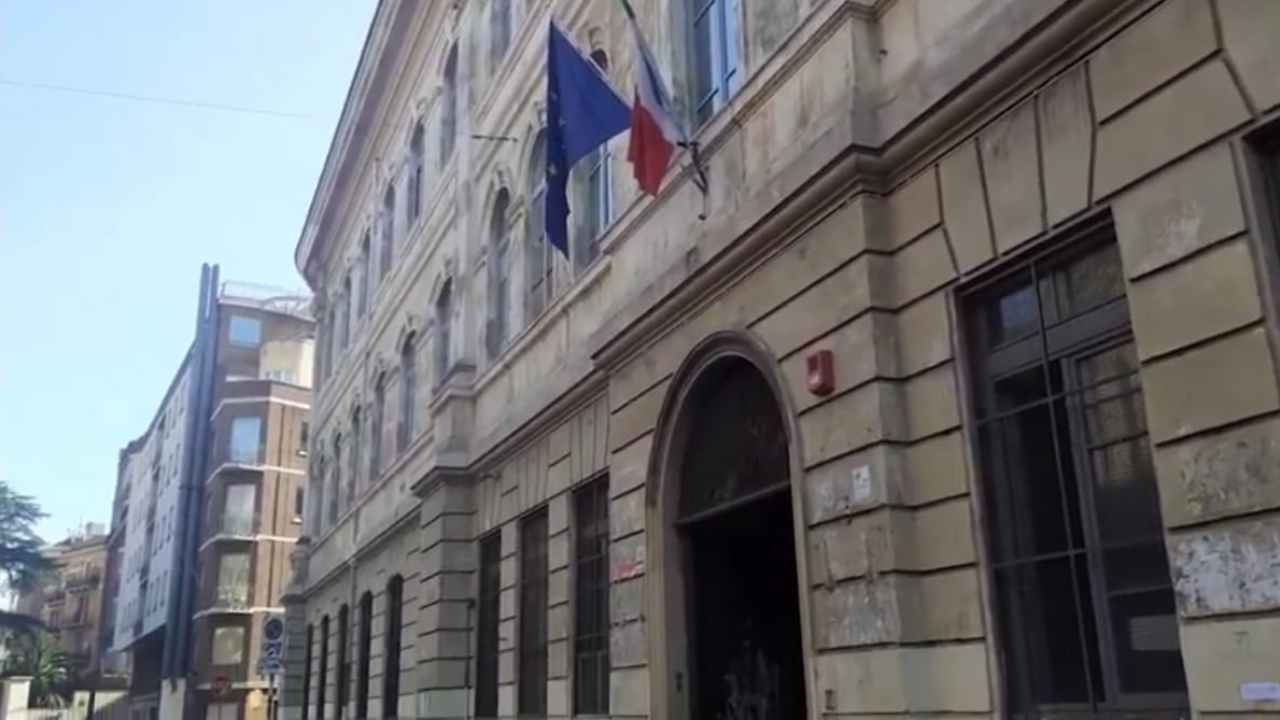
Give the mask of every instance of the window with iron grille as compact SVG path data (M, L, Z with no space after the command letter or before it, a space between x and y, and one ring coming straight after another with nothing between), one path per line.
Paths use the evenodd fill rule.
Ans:
M574 562L575 578L574 633L574 711L578 714L608 714L610 658L609 589L608 565L609 543L608 477L602 477L586 485L574 494L576 535Z
M498 659L499 649L501 538L499 533L494 533L480 541L480 568L478 610L476 684L476 716L482 718L496 717L498 712Z
M1142 717L1178 717L1187 703L1176 615L1144 409L1137 356L1131 331L1121 262L1112 231L1107 227L1094 230L1067 251L1024 262L965 296L967 333L971 339L975 410L997 618L1003 632L1003 659L1009 707L1017 718L1079 713L1083 718L1139 711Z
M304 672L301 679L301 720L308 720L310 706L309 705L312 665L312 660L314 636L314 624L307 624L305 631L304 662Z
M366 591L361 598L359 609L359 667L357 677L357 692L355 712L355 720L365 720L368 716L369 685L371 660L372 616L372 608L373 600L372 593Z
M387 604L384 640L383 709L383 718L394 718L398 714L401 650L401 640L403 604L402 599L403 581L400 575L395 575L388 581L386 593Z
M321 628L319 668L315 707L317 720L321 720L325 717L324 712L326 690L328 674L329 638L330 623L329 616L325 615L321 621Z
M520 565L520 635L518 681L518 712L523 715L544 715L546 711L547 673L548 595L548 530L547 511L545 507L523 519L521 524Z
M338 616L337 679L335 716L338 720L342 720L347 703L349 687L350 669L348 653L349 643L349 608L344 603L340 608Z

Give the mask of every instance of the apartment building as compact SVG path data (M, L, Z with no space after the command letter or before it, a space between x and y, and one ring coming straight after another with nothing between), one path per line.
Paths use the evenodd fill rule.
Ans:
M697 189L688 153L679 153L656 198L637 193L621 136L572 170L572 241L566 258L543 240L545 53L552 19L628 98L633 58L622 4L595 0L380 1L295 254L318 307L317 383L305 521L291 591L286 720L480 717L774 718L875 716L1172 718L1275 714L1280 657L1280 440L1277 224L1280 207L1280 3L1255 0L631 0L708 170L709 191Z
M44 553L52 564L52 569L32 587L19 593L15 608L16 612L40 619L52 634L58 647L67 654L74 675L83 675L96 669L99 661L99 635L103 572L106 561L107 538L104 525L96 523L86 523L63 539L47 547Z
M309 297L289 291L219 280L216 265L202 272L196 337L149 429L122 451L111 538L109 623L113 630L112 650L129 653L131 718L213 718L231 720L264 717L270 703L269 678L258 667L261 628L267 617L281 613L280 596L288 579L287 557L300 532L314 336Z

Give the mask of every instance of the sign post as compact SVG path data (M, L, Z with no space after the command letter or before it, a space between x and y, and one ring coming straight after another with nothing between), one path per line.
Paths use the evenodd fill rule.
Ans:
M263 627L261 651L259 662L259 673L268 676L268 720L277 720L277 677L283 670L283 662L285 627L283 619L277 616L269 616L264 622Z

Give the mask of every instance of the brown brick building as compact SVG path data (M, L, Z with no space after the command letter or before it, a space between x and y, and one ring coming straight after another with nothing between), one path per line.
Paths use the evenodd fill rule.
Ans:
M1280 707L1280 427L1278 222L1280 209L1280 1L1250 0L632 0L709 168L710 193L701 195L681 154L656 199L636 192L620 137L572 171L573 235L568 258L548 250L543 231L546 30L552 17L629 98L631 58L621 4L594 0L427 3L381 1L295 256L321 308L307 531L294 588L286 719L611 716L624 718L1009 717L1153 718L1274 716Z
M270 703L269 680L260 667L261 630L266 618L283 613L280 598L289 576L288 556L300 533L314 336L308 297L272 288L218 281L216 266L203 272L197 336L148 431L122 450L113 522L108 626L112 628L113 650L129 654L131 719L136 720L249 720L266 717Z

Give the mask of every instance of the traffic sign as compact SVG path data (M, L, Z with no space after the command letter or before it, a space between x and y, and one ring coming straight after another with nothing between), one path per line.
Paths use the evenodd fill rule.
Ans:
M283 670L284 641L285 629L283 619L277 616L271 616L264 621L263 630L263 637L258 669L260 674L269 675L280 674Z

